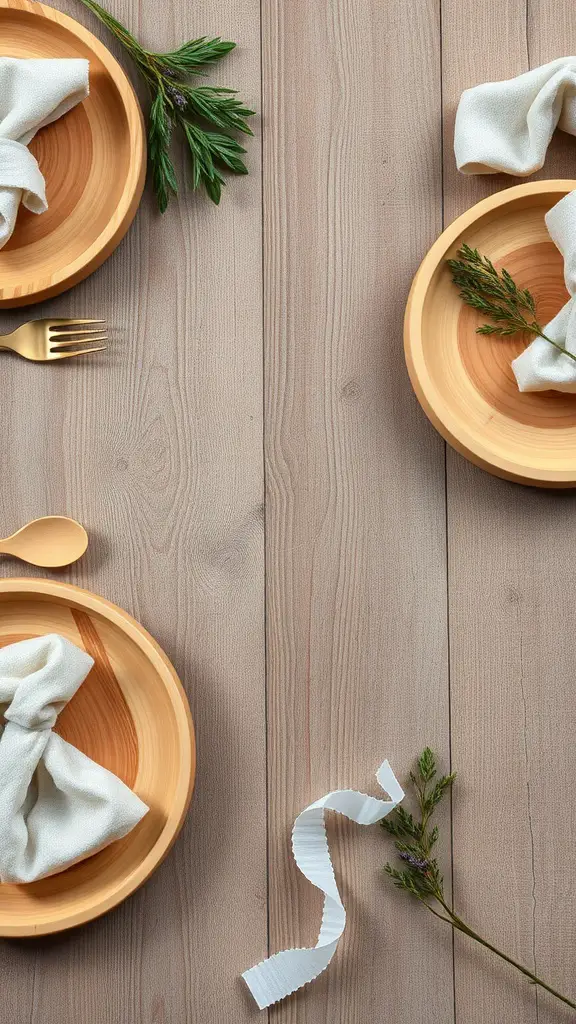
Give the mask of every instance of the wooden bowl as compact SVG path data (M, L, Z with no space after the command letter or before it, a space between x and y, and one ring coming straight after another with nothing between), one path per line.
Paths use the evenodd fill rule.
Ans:
M31 636L57 632L88 651L95 660L94 668L58 719L56 731L94 760L116 774L148 804L150 811L128 836L58 875L27 885L0 885L0 937L36 936L60 931L89 921L117 905L145 881L164 858L181 828L191 797L195 772L194 731L187 699L172 665L151 636L128 614L102 598L68 584L36 579L1 579L0 584L0 647Z
M519 393L510 364L530 339L480 336L474 332L483 319L461 301L445 263L465 241L509 271L520 286L529 288L537 300L537 319L545 325L568 299L563 278L563 259L546 231L544 216L549 209L576 186L576 180L536 181L507 189L480 202L452 223L431 248L414 278L405 316L405 353L411 381L421 405L435 427L452 446L478 466L498 476L533 486L563 488L576 486L576 395L557 392Z
M59 294L80 281L101 265L122 239L134 217L143 191L146 165L146 151L141 110L129 80L117 61L99 40L71 18L47 6L28 0L0 0L0 55L28 58L87 58L90 63L90 95L82 104L39 132L29 145L46 179L48 211L37 216L21 208L13 236L0 253L0 307L23 306Z

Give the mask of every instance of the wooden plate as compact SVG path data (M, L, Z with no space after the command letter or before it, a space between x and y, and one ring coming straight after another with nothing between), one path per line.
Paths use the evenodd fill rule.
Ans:
M28 58L87 58L90 62L90 95L86 101L38 133L30 145L46 180L49 210L37 216L21 208L13 237L0 252L0 307L23 306L59 294L85 278L104 262L126 233L138 207L144 185L146 157L142 115L131 84L119 64L99 40L71 18L47 6L28 0L0 0L0 55Z
M1 579L0 584L0 646L33 636L57 632L86 649L97 662L86 680L59 717L56 731L90 757L116 774L148 804L151 810L128 836L64 872L29 885L0 885L0 936L35 936L60 931L83 923L111 909L141 885L165 857L181 828L191 797L195 772L195 752L193 727L187 699L173 667L151 636L125 612L99 597L69 584L36 579Z
M507 268L521 287L528 287L537 299L537 318L545 325L568 298L563 279L563 260L545 229L544 214L567 193L576 188L576 180L535 181L502 191L477 204L454 222L433 245L415 276L405 316L405 352L412 385L428 417L448 442L472 462L498 476L534 486L562 488L576 486L576 396L552 391L522 394L518 391L510 363L525 347L526 339L478 336L475 331L482 319L461 301L445 263L465 241L490 257L497 266Z

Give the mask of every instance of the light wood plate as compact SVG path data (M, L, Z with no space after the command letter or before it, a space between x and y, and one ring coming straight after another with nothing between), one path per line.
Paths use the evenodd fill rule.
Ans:
M126 233L138 207L144 185L146 162L146 151L141 110L129 80L117 61L99 40L71 18L47 6L28 0L0 0L0 55L27 58L87 58L90 63L90 95L84 102L37 134L30 146L45 177L49 210L37 216L21 208L13 237L0 252L0 307L23 306L58 294L87 277L107 258Z
M405 319L405 353L411 381L423 409L444 438L473 463L496 475L533 486L562 488L576 486L576 396L552 391L522 394L518 390L510 363L524 349L527 339L478 336L475 332L482 319L460 299L445 263L464 241L490 257L497 266L507 268L520 286L529 288L537 300L537 319L545 325L569 297L564 286L562 257L547 233L544 218L547 211L576 185L576 180L556 180L526 183L495 194L474 206L452 224L431 248L416 275L410 292Z
M91 758L116 774L146 802L151 810L128 836L66 871L35 883L24 885L0 885L0 937L35 936L60 931L86 922L114 907L144 882L167 854L182 825L191 797L195 774L195 750L193 726L187 699L172 665L150 635L125 612L100 597L69 584L35 579L0 579L0 647L33 636L57 632L88 651L95 660L94 668L58 719L56 731Z

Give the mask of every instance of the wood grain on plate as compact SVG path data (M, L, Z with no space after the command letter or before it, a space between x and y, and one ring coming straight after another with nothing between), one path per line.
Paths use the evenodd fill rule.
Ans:
M193 788L195 765L193 728L187 701L172 665L148 633L123 611L98 597L70 585L43 580L0 580L0 646L56 631L87 650L96 663L81 687L59 717L56 730L69 742L121 778L147 803L151 810L128 836L62 873L26 886L0 885L0 936L40 935L65 929L97 917L121 901L148 877L169 850L183 822Z
M46 181L48 211L37 216L21 207L13 236L0 253L0 307L28 305L59 293L86 277L104 261L125 234L137 210L144 183L146 157L142 117L136 96L123 69L99 40L71 18L34 0L0 0L0 55L28 58L87 58L90 63L90 96L81 104L37 134L30 145Z
M537 319L544 324L557 313L568 297L564 284L562 258L546 233L545 213L576 185L576 181L540 181L515 186L481 201L456 220L433 245L414 278L405 315L405 348L409 372L417 395L432 422L456 449L484 469L512 480L544 487L572 487L576 485L576 397L552 392L522 394L518 389L509 362L523 349L527 339L478 336L476 329L483 319L462 302L445 262L465 242L477 248L498 266L506 266L520 286L530 288L537 301Z

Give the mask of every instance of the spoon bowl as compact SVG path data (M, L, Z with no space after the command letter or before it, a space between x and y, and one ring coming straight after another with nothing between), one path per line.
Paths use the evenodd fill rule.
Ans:
M88 536L83 526L75 520L61 516L46 516L30 522L6 539L0 541L0 553L10 555L35 566L46 568L64 567L76 561L85 553L88 543Z

